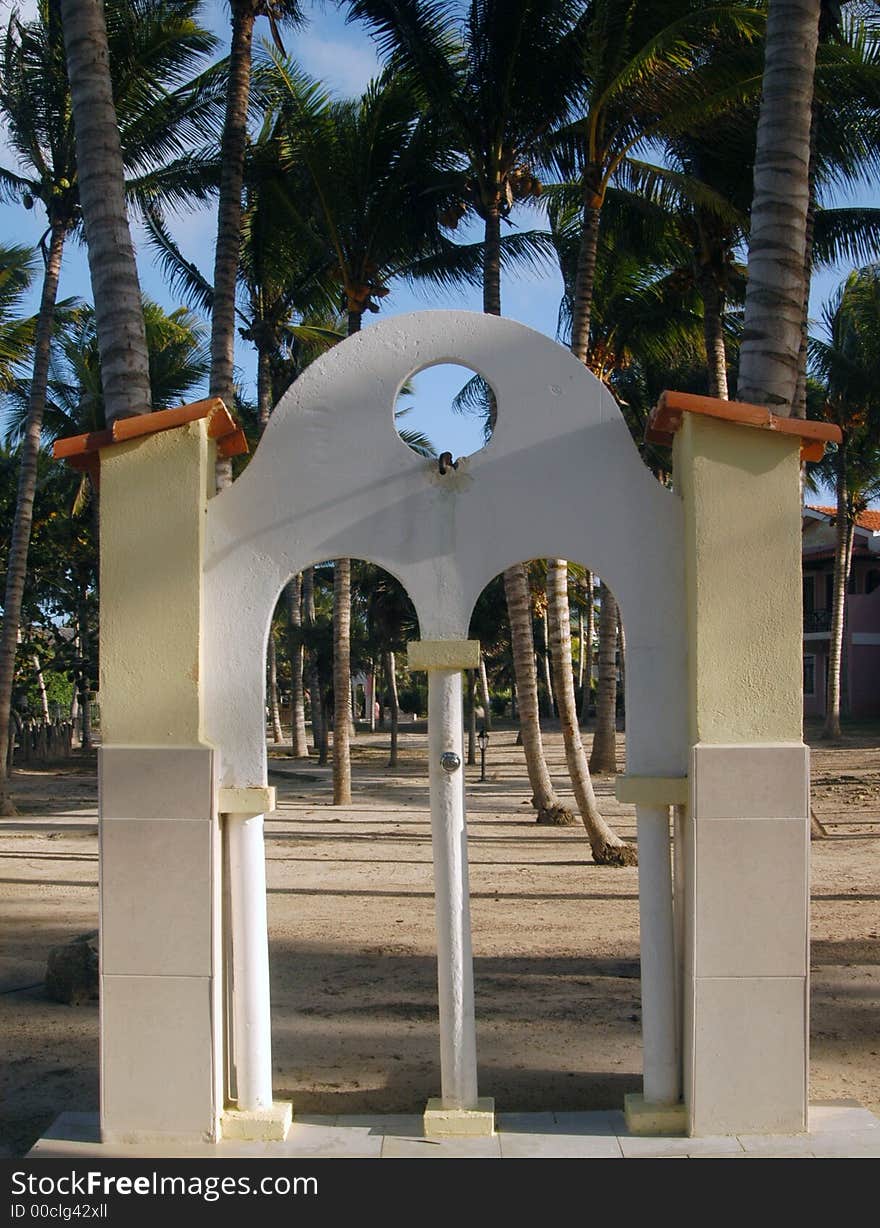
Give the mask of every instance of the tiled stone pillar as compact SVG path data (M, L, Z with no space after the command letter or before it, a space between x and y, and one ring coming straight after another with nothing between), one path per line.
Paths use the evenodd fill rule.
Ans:
M200 740L202 541L213 450L205 418L161 433L107 447L101 454L101 651L102 750L100 756L101 1053L101 1124L104 1141L216 1140L222 1098L218 955L219 911L218 832L213 751Z
M675 440L675 473L685 512L691 739L690 800L685 822L685 961L683 979L684 1089L691 1135L798 1131L806 1129L808 1006L808 751L802 743L799 438L686 412Z

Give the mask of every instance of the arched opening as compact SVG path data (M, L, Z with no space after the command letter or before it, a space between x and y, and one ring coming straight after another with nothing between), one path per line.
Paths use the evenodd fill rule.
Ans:
M596 573L580 563L541 559L518 565L491 580L475 602L469 634L481 640L483 680L476 685L491 714L487 747L466 706L466 725L475 726L476 764L470 771L467 799L476 1010L481 1087L514 1110L536 1110L549 1102L563 1109L612 1108L641 1087L642 1071L638 870L632 865L613 867L597 864L572 781L564 722L573 720L598 813L629 851L634 848L636 809L615 799L615 770L622 773L625 760L626 639L615 596ZM601 722L608 732L610 704L611 760L590 764ZM530 642L532 671L523 668L523 634ZM565 610L560 628L559 594L564 592ZM555 823L540 821L548 812L557 815ZM538 788L550 788L550 798L538 797Z
M293 1100L297 1113L338 1114L420 1112L431 1086L439 1086L437 980L426 747L427 690L425 676L408 671L406 644L420 637L416 615L405 589L393 575L369 561L350 559L350 615L349 746L352 803L334 806L334 741L336 737L334 658L334 579L339 561L321 561L289 581L278 599L268 643L266 724L268 781L277 790L277 810L265 820L274 1094ZM275 649L281 740L276 742L270 681L273 640ZM301 670L305 755L296 746L297 676Z
M352 805L332 805L332 727L324 765L314 736L313 711L331 725L333 562L319 563L293 587L302 619L296 632L289 585L281 595L273 621L283 741L274 743L271 704L267 705L268 781L278 789L278 809L265 822L275 1089L305 1113L421 1113L426 1097L439 1090L437 958L428 781L427 690L425 675L409 672L405 644L420 637L412 608L399 582L374 564L352 560ZM472 730L474 752L465 763L481 1085L507 1107L515 1109L613 1107L639 1083L641 1064L638 980L638 893L635 872L595 866L580 818L565 829L536 824L523 747L516 742L522 708L516 702L512 641L502 576L489 583L476 603L469 633L483 645L481 669L466 672L462 718L466 750ZM568 567L569 618L574 628L573 681L587 749L595 730L602 592L599 579L575 563ZM548 561L527 564L544 746L550 775L566 808L577 816L559 722L559 692L542 667L555 644L547 616ZM294 758L290 713L291 643L302 647L308 758ZM600 808L626 843L634 836L633 811L614 802L612 773L594 777ZM391 693L380 675L384 641L391 645L399 700L396 764L392 765ZM626 676L615 625L614 672L620 690ZM541 1031L541 1060L535 1058L534 1032ZM618 728L618 764L622 766L623 732ZM365 699L380 703L370 720Z
M484 377L465 365L454 363L439 363L421 369L408 378L399 391L395 405L395 426L398 434L405 443L423 454L440 456L447 452L456 460L472 455L486 446L493 436L497 413L497 404L494 391Z

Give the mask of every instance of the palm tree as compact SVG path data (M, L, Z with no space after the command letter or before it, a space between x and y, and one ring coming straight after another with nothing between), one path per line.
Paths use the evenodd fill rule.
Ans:
M0 104L6 123L10 151L18 161L18 170L0 166L0 193L31 208L38 200L46 211L48 225L40 245L46 263L37 325L27 427L20 451L20 475L7 572L3 630L0 639L0 745L5 745L18 630L32 520L37 461L45 401L57 290L65 241L81 224L73 119L59 11L55 0L39 0L36 21L24 24L14 12L0 41ZM187 191L205 193L199 157L181 155L197 123L211 112L210 82L190 80L200 58L212 49L216 41L192 19L199 0L184 0L172 7L159 0L140 0L136 5L110 0L105 6L114 97L119 125L123 165L131 177L130 189L140 195L179 197ZM0 763L0 814L9 809L5 760Z
M279 22L302 22L302 4L297 0L229 0L232 13L232 34L225 113L221 142L221 167L216 246L213 279L214 297L212 314L210 395L222 398L228 406L234 405L234 355L236 296L241 240L242 195L247 137L247 122L251 91L251 54L254 28L257 16L267 16L275 43L280 47ZM223 485L232 479L228 463L218 462L218 479Z
M302 230L313 224L325 247L325 268L338 285L349 336L359 331L365 311L375 312L389 292L388 282L395 276L449 278L473 261L474 253L456 248L440 236L437 219L439 209L447 203L452 170L449 152L433 118L425 113L411 82L399 74L384 74L356 101L332 101L290 62L276 54L272 64L277 119L275 135L288 176L287 203ZM334 621L334 803L345 804L350 797L350 770L348 702L350 667L350 611L343 607L350 592L350 560L336 559L334 592L338 613ZM458 269L450 266L454 256L459 256Z
M59 0L75 129L77 178L87 246L99 344L107 422L151 411L148 355L138 277L125 202L125 181L119 130L113 98L103 6L96 0Z
M549 131L565 120L580 86L581 40L585 28L582 4L564 0L513 0L503 5L470 0L459 22L459 6L427 0L348 0L350 18L366 18L385 53L416 76L433 112L441 116L466 165L464 190L445 215L451 225L470 210L482 221L484 234L482 277L484 313L501 315L502 225L517 202L533 200L542 191L535 170L539 147ZM526 572L522 563L509 569L504 578L512 634L522 740L538 821L568 823L572 818L554 791L543 752L534 666L534 646ZM523 251L542 250L536 236L518 235ZM490 396L488 430L491 434L496 408Z
M820 477L835 489L837 503L832 615L830 632L825 726L822 735L833 739L840 738L841 676L846 596L852 557L854 529L858 516L880 492L880 445L877 438L880 425L880 391L876 377L880 364L880 266L854 271L824 313L825 338L811 338L810 355L812 370L821 381L825 392L824 415L842 428L843 441L810 471L812 481Z
M804 278L807 212L809 201L810 131L821 0L769 0L763 90L756 151L744 327L737 393L739 400L761 404L784 416L789 416L796 392L804 305Z

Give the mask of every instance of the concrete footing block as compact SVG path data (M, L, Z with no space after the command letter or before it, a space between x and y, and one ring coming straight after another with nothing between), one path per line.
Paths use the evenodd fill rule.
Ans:
M643 1095L639 1093L625 1095L624 1108L626 1124L631 1134L640 1136L665 1137L683 1137L687 1135L687 1112L685 1104L669 1104L646 1101Z
M468 1109L444 1107L442 1100L438 1098L429 1099L423 1119L425 1137L472 1136L493 1136L495 1132L494 1113L494 1097L479 1097L475 1108Z
M292 1122L292 1103L279 1101L266 1108L251 1110L242 1110L234 1108L225 1108L221 1120L222 1138L246 1141L285 1141Z

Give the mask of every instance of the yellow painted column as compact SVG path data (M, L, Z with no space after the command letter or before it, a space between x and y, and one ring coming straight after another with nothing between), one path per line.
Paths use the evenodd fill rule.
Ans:
M203 548L208 490L213 476L215 447L205 418L101 450L101 640L100 689L103 742L100 759L101 927L102 938L101 1077L101 1136L107 1141L216 1140L222 1104L219 949L219 839L212 749L202 741L200 688Z
M691 743L689 802L684 828L685 855L684 1086L690 1134L797 1132L806 1129L808 960L808 752L802 741L802 657L800 437L685 412L674 442L674 475L685 509L689 708Z

